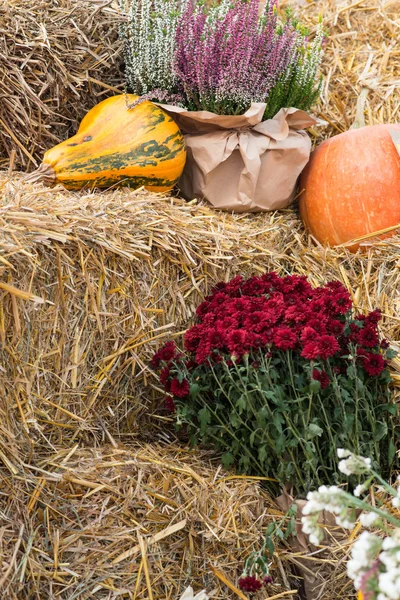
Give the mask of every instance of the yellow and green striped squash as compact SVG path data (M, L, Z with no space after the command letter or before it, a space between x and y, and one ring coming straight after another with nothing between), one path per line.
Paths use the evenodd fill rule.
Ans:
M171 190L180 178L185 164L186 156L183 137L180 130L171 117L156 105L148 101L143 102L132 108L127 108L138 97L133 95L116 95L101 102L88 112L82 121L76 135L61 143L45 153L42 164L36 173L36 180L41 180L50 185L61 182L67 189L74 190L93 187L106 188L119 184L137 188L143 186L150 191L163 192Z

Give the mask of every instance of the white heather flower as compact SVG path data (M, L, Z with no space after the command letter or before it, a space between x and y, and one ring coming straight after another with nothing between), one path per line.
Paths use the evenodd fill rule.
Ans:
M127 83L132 92L142 95L157 89L173 92L177 82L172 66L175 47L175 34L178 20L186 5L186 0L119 0L121 8L126 17L126 21L121 21L120 28L120 35L124 43L124 53L126 68L126 77Z
M316 546L318 546L322 540L321 539L317 534L311 534L310 533L309 538L310 543Z
M342 516L340 515L335 517L336 524L341 527L345 529L351 530L354 529L355 524L355 520L351 518L346 513L346 516Z
M368 513L365 513L361 514L359 520L362 526L366 528L373 526L379 519L379 516L372 512Z
M400 600L400 569L398 568L380 574L378 579L380 591L384 593L391 600Z

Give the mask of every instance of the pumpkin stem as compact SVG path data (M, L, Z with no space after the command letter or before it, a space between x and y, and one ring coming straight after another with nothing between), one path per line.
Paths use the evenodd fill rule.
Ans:
M54 169L50 164L42 163L39 168L35 171L31 173L24 178L24 181L31 183L35 183L40 182L47 186L53 186L56 182L56 174Z
M370 91L375 91L377 88L377 83L376 79L366 79L362 76L359 81L362 85L361 91L357 101L356 112L356 116L354 122L350 128L351 129L355 129L367 126L366 125L364 113L365 113L365 106L368 95Z
M371 90L369 87L363 87L361 91L357 101L356 112L356 116L354 121L350 129L356 129L367 126L366 125L364 113L365 111L365 106L368 95Z

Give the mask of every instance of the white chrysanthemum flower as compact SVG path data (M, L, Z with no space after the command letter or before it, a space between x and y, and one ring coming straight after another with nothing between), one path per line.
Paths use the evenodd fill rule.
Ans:
M392 499L392 504L394 508L400 508L400 495L396 496Z
M351 452L347 450L340 448L337 449L337 454L338 458L346 458L350 456L351 454Z
M360 515L360 522L363 527L367 528L372 526L379 520L379 516L372 512L368 513L364 513Z
M352 579L357 590L360 588L362 577L370 568L372 563L375 559L382 546L382 540L377 536L365 531L361 535L354 544L352 549L351 558L347 565L347 573L350 579Z
M340 461L338 467L340 471L344 474L348 476L355 475L361 475L369 473L372 467L371 459L362 457L352 453L349 453L346 458ZM339 457L339 450L338 455Z
M365 484L361 484L357 486L356 487L353 492L354 496L359 497L366 491L367 487Z

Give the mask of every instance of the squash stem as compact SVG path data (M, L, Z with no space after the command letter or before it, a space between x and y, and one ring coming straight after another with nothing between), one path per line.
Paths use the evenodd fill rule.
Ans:
M36 183L40 182L47 186L53 186L56 182L56 174L54 169L50 164L42 163L39 168L35 171L31 173L24 178L24 181L31 183Z

